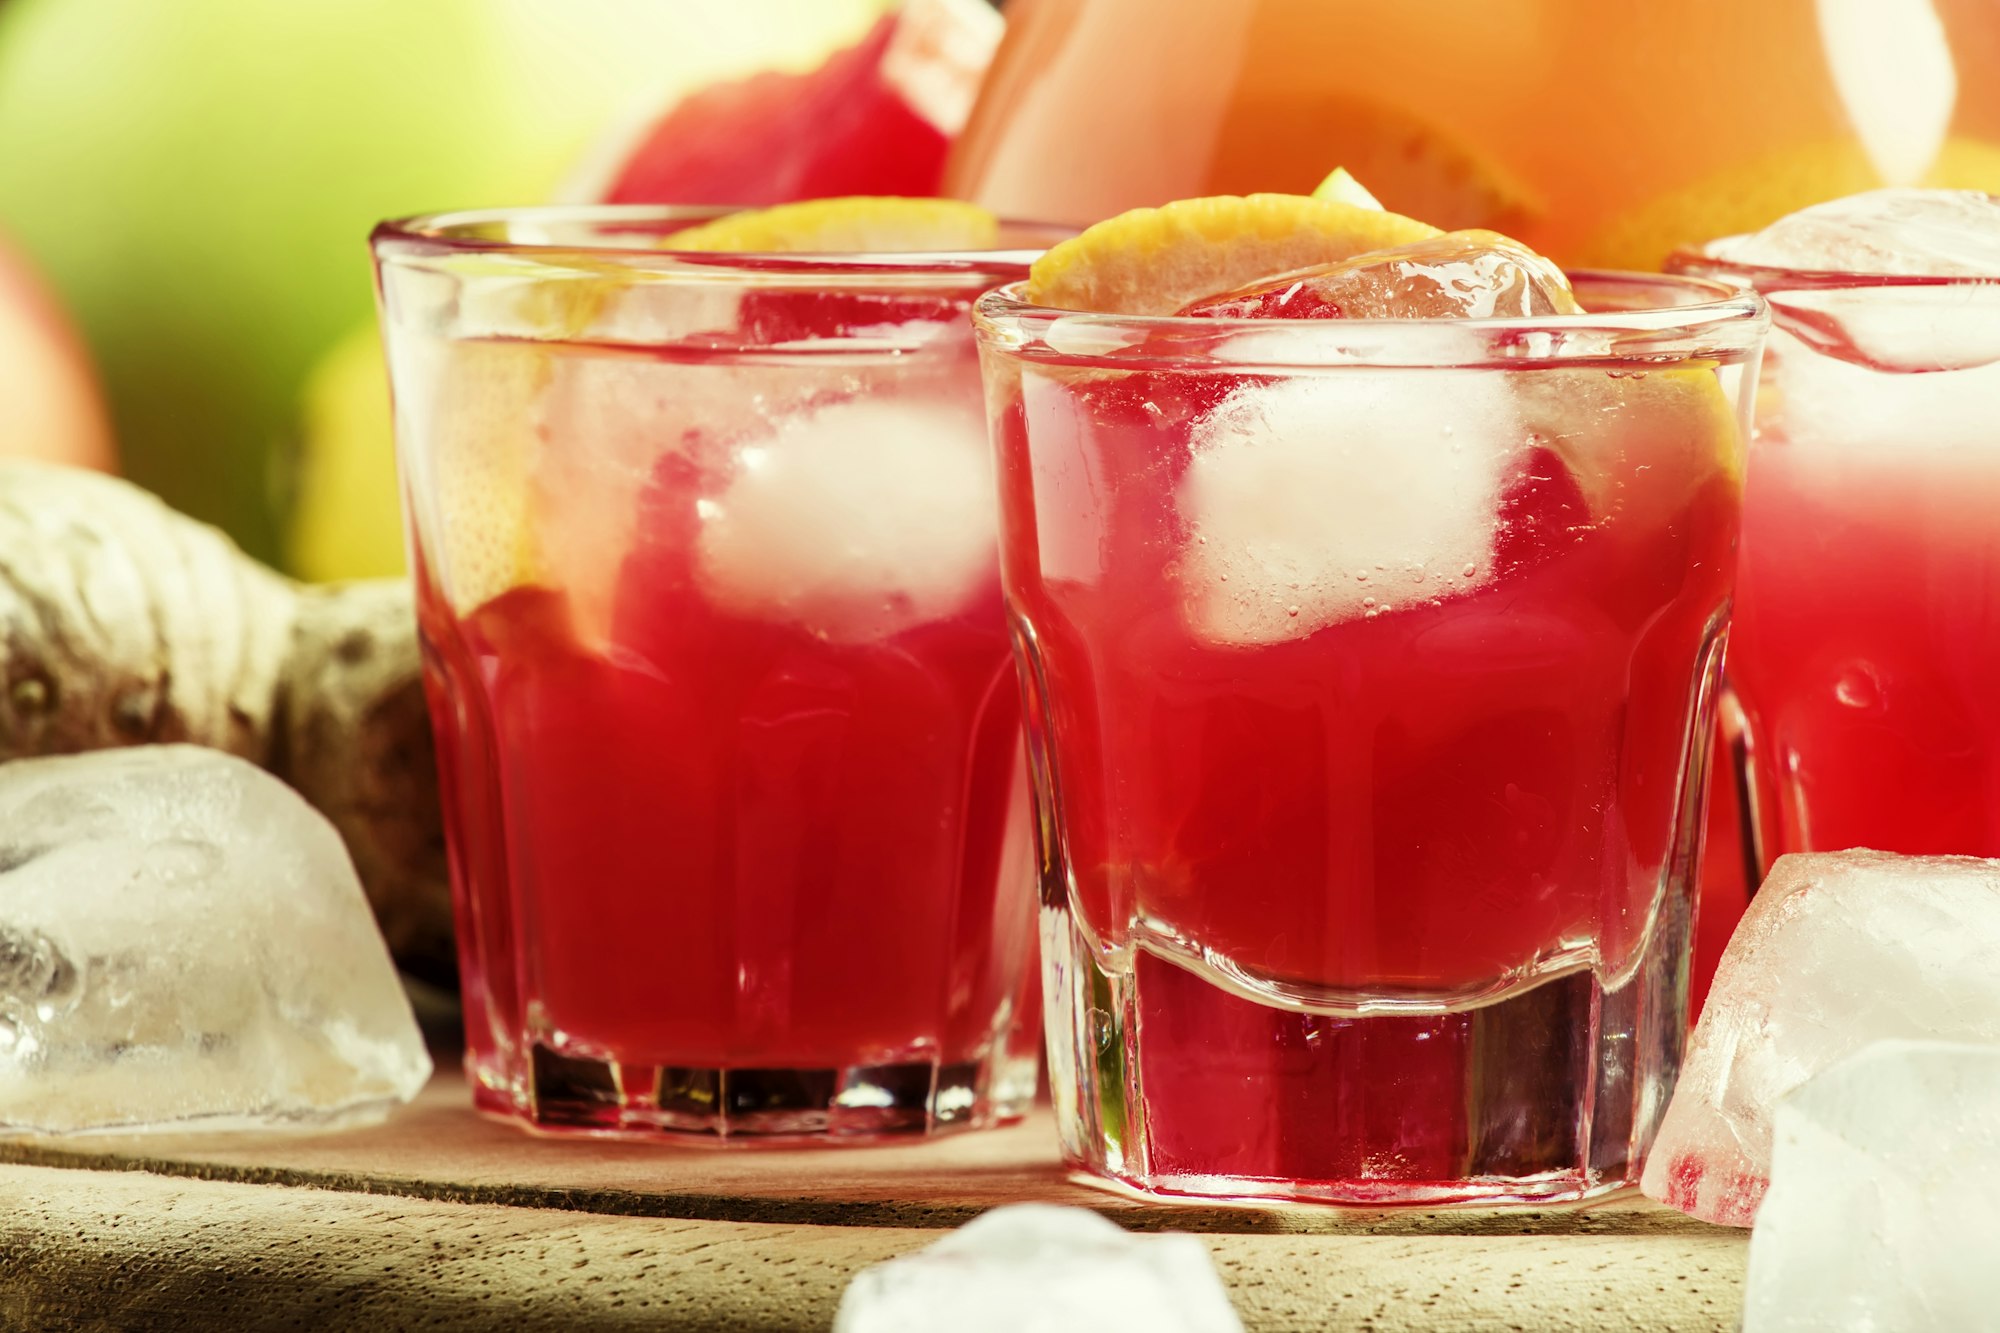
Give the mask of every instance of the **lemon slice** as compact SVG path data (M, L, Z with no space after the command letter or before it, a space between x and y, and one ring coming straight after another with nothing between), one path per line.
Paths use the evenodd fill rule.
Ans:
M1344 203L1376 211L1383 211L1383 204L1369 191L1344 167L1338 167L1326 177L1312 193L1311 198Z
M397 385L430 385L408 409L420 452L428 456L429 482L417 490L433 495L434 545L443 557L435 571L455 612L463 617L511 588L549 580L534 533L531 479L542 454L542 401L554 369L547 350L528 342L462 342L444 344L424 354L439 358L430 372L403 374Z
M1743 474L1744 443L1738 420L1711 362L1699 361L1633 374L1616 374L1589 368L1529 373L1516 377L1524 420L1539 443L1558 456L1578 483L1593 522L1653 523L1664 520L1701 484L1716 475L1739 482Z
M969 251L994 248L998 238L998 221L992 213L974 204L954 200L889 197L854 196L810 201L733 214L673 234L663 239L661 248L687 251L759 253L802 253Z
M1032 266L1026 292L1029 302L1057 308L1139 315L1167 315L1204 296L1234 290L1266 277L1440 235L1439 229L1400 215L1345 202L1281 194L1197 198L1129 211L1099 223L1048 250Z

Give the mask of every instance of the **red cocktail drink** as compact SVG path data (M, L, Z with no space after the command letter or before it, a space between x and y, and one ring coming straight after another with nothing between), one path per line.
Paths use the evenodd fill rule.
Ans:
M475 1094L482 1106L549 1128L718 1135L876 1135L980 1124L1017 1113L1034 1080L1021 1013L1030 949L1030 859L1017 692L998 587L992 474L965 306L1025 256L758 258L664 254L612 229L629 214L474 220L512 235L554 232L562 243L461 245L464 224L421 224L379 242L428 678L447 799Z
M2000 198L1955 192L1907 190L1859 195L1795 214L1758 233L1676 256L1676 268L1756 288L1770 300L1774 321L1746 486L1742 567L1728 675L1744 719L1744 766L1761 866L1788 852L1865 848L1913 854L2000 855L2000 701L1989 679L2000 656L2000 541L1992 506L2000 465Z
M1740 501L1740 415L1761 324L1757 306L1701 284L1605 277L1578 286L1589 313L1545 320L1271 321L1078 316L989 295L979 305L1001 479L1003 579L1023 665L1042 848L1052 1070L1073 1158L1118 1180L1163 1192L1377 1201L1575 1197L1629 1181L1678 1064L1706 746L1734 568Z

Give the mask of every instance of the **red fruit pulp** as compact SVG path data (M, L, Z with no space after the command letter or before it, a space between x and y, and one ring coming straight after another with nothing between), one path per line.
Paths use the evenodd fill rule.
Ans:
M941 182L946 156L998 38L998 24L979 0L921 0L879 20L862 39L804 73L765 72L709 86L682 99L654 124L593 197L611 203L726 203L762 205L841 195L934 196Z

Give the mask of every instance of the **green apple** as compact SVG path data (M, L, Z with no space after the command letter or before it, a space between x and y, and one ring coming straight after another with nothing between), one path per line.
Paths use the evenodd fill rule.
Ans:
M186 511L221 524L257 555L277 555L302 385L310 366L367 317L371 302L365 235L378 218L429 209L542 200L609 119L658 101L659 88L769 66L801 68L867 26L882 0L343 0L9 0L0 6L0 228L13 233L71 307L101 367L128 474Z

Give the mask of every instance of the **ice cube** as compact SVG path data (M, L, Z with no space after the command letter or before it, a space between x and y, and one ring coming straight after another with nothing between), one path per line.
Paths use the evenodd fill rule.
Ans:
M241 760L215 751L176 745L17 761L0 768L0 1132L50 1133L363 1121L379 1117L420 1090L432 1066L348 856L332 826L283 783Z
M1772 268L1864 274L2000 277L2000 196L1967 190L1896 188L1851 195L1799 210L1754 233L1721 239L1708 246L1710 255L1735 263Z
M2000 1278L1991 1262L1994 1239L2000 1236L2000 1047L1938 1042L1878 1042L1820 1072L1778 1103L1770 1185L1749 1244L1744 1333L1845 1329L1980 1329L2000 1324Z
M927 1248L863 1271L844 1293L835 1319L835 1333L931 1333L939 1328L961 1333L1014 1333L1018 1330L1088 1329L1095 1333L1236 1333L1242 1329L1202 1242L1185 1234L1132 1234L1089 1210L1043 1204L1017 1204L988 1212Z
M1897 364L1923 353L1922 334L1906 330L1897 335L1882 325L1891 315L1881 306L1856 303L1844 315L1843 341L1856 355L1835 355L1782 327L1772 331L1760 380L1784 438L1799 447L1801 463L1816 457L1823 465L1839 466L1836 452L1878 465L1888 443L1913 466L1938 451L1956 452L1960 465L2000 478L2000 455L1994 449L1993 407L2000 399L2000 364L1978 364L1940 370L1936 353L1927 357L1921 374ZM1988 362L2000 361L2000 304L1996 304L1992 328L1982 348L1969 339L1950 339L1945 357L1963 353Z
M1194 425L1191 459L1175 500L1189 531L1176 571L1184 621L1195 634L1214 643L1249 646L1304 638L1326 627L1470 590L1491 577L1503 479L1527 443L1518 405L1503 377L1484 371L1347 367L1240 386Z
M1688 1058L1646 1165L1641 1186L1648 1196L1705 1220L1728 1225L1750 1225L1767 1186L1774 1110L1781 1098L1811 1077L1876 1040L1902 1038L2000 1042L2000 862L1964 857L1901 857L1872 850L1781 856L1730 939L1691 1042Z
M1184 308L1182 315L1235 318L1286 318L1401 319L1537 317L1580 310L1565 276L1555 264L1509 238L1483 230L1451 233L1264 280L1231 293L1205 298Z
M698 564L705 592L716 604L740 614L789 623L840 641L872 641L955 613L996 577L996 488L978 403L904 398L856 398L781 418L768 435L739 447L737 471L718 495L702 501Z

